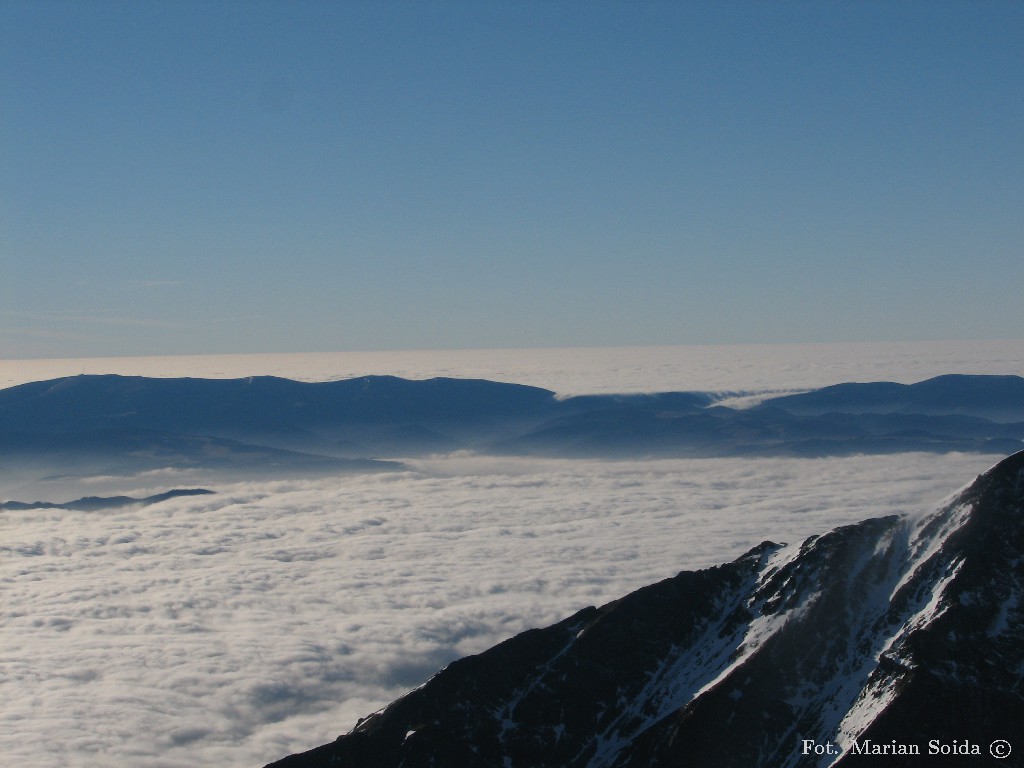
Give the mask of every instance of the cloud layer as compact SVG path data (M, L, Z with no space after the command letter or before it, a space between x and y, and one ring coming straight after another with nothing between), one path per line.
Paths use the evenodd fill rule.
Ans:
M481 650L523 629L548 623L589 604L599 604L678 571L721 563L763 540L790 541L865 517L930 507L999 459L995 456L906 454L901 456L815 459L595 462L450 456L416 463L413 472L220 487L216 496L173 499L153 506L103 514L37 509L0 516L0 703L0 753L25 768L127 764L147 768L202 765L255 766L329 740L456 657ZM141 496L167 488L142 477L126 494Z

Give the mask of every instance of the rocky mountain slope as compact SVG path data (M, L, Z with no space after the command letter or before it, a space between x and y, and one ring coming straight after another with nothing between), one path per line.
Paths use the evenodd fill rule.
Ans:
M276 768L478 766L613 768L663 766L850 766L1023 765L1024 699L1024 452L1008 457L930 515L874 518L787 546L767 541L733 562L703 571L682 573L599 608L589 607L553 626L525 632L481 654L456 661L419 688L367 718L335 742L273 763Z

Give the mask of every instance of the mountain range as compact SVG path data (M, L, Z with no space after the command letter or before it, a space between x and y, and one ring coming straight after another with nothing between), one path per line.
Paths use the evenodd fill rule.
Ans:
M814 456L907 451L972 451L1008 454L1020 449L1024 436L1024 379L1014 376L944 376L911 385L889 383L847 384L764 400L751 408L729 408L717 393L697 392L561 397L546 389L491 381L441 378L417 381L378 375L334 382L306 383L271 377L205 380L83 375L0 389L0 460L11 466L32 465L65 472L123 474L169 467L267 475L399 469L397 459L463 450L489 454L621 458L779 455Z
M1024 541L1024 455L1023 451L1005 459L931 513L870 519L789 545L766 541L729 564L676 575L600 607L588 607L552 626L524 632L480 654L455 661L418 688L360 722L334 742L272 763L273 768L424 768L428 766L604 768L714 767L1024 765Z
M107 497L89 496L66 502L55 502L43 501L25 502L11 501L0 503L0 511L7 510L21 511L36 509L58 509L78 511L94 511L118 509L125 507L137 506L149 506L173 498L188 496L207 495L215 493L209 489L175 489L141 498L122 496Z

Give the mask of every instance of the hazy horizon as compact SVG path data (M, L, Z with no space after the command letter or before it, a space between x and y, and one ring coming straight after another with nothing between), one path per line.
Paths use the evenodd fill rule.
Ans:
M911 383L947 373L1024 375L1024 340L986 340L974 341L895 342L815 344L712 345L393 351L48 359L0 360L0 388L35 381L84 373L176 377L238 378L259 375L272 375L306 381L322 381L370 375L392 375L414 379L439 377L478 378L543 387L560 395L668 391L762 392L815 388L848 381L893 381Z

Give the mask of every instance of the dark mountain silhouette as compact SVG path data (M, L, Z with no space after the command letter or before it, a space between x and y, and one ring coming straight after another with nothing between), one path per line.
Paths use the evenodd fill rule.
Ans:
M855 413L887 413L950 414L976 416L996 421L1011 422L1024 421L1024 378L1013 376L944 375L914 384L906 385L888 382L840 384L805 393L778 397L766 401L765 405L779 407L790 413L801 415L814 415L832 412Z
M127 475L157 469L201 470L235 476L278 476L357 472L391 471L404 468L400 462L334 457L255 444L204 434L192 435L149 430L119 429L26 433L6 432L0 427L0 458L9 466L85 474Z
M335 382L308 383L273 377L253 377L242 379L147 378L112 375L84 375L0 389L0 410L7 430L61 432L89 429L139 429L181 432L240 430L248 434L254 431L290 433L336 425L399 424L444 424L458 431L464 427L535 418L550 412L555 402L552 392L532 387L477 380L436 378L424 381L412 381L390 376L372 376Z
M0 389L0 460L124 474L164 466L278 474L393 469L395 464L368 464L366 459L397 458L468 449L483 453L595 457L815 455L909 451L977 451L1009 454L1019 449L1024 439L1024 417L1024 380L1018 377L946 376L915 384L849 384L771 400L749 409L724 408L711 393L681 392L633 395L593 395L560 399L548 390L512 384L442 378L415 382L386 376L307 384L268 376L231 380L157 379L108 375L72 377Z
M777 455L810 456L911 451L972 451L1010 454L1020 449L1024 434L1024 379L1014 376L975 376L949 375L910 385L884 383L838 385L807 393L769 399L753 409L735 409L719 406L705 393L680 393L671 403L666 395L645 399L590 397L577 409L547 421L532 430L492 445L497 452L605 457L632 456L712 456Z
M476 380L438 379L411 381L389 376L310 384L267 376L230 380L160 379L106 375L69 377L0 390L0 451L9 456L26 450L38 454L60 449L66 462L72 453L127 456L129 443L137 464L144 456L146 437L154 441L154 451L164 451L170 440L203 441L203 445L182 444L176 448L192 465L207 457L219 456L221 466L233 463L226 458L235 454L239 466L254 464L256 447L264 452L267 466L293 471L343 468L337 458L360 459L379 456L401 456L457 450L535 424L559 406L552 392L536 388ZM119 440L127 447L117 451Z
M90 496L67 502L57 503L43 501L27 502L9 501L0 503L0 510L26 510L51 508L80 511L94 511L119 508L136 505L147 506L178 497L214 494L210 489L173 489L162 493L140 498L124 496L104 497Z
M931 515L882 517L842 527L789 548L767 541L730 564L695 572L684 572L599 608L587 608L555 625L525 632L483 653L455 661L423 685L366 719L334 742L271 764L277 768L422 768L426 766L564 768L723 766L758 768L813 765L955 766L965 764L961 751L980 752L977 764L1022 765L1020 735L1024 704L1024 452L1004 460ZM989 757L990 743L1006 738L1016 750L1002 762ZM878 754L879 749L921 754Z
M741 411L717 406L687 411L666 411L650 408L620 408L595 410L554 419L525 434L493 444L490 448L499 453L604 457L738 456L761 455L818 456L911 451L945 452L950 451L1010 453L1020 449L1024 435L1024 423L1002 424L980 418L914 414L866 414L828 413L816 416L797 416L780 408L764 406Z

